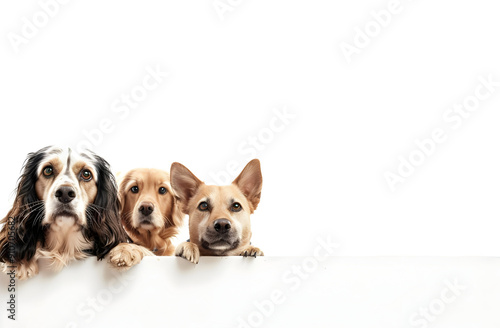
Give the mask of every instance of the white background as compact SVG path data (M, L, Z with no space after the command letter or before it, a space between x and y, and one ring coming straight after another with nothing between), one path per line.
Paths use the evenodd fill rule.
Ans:
M443 120L444 112L473 94L481 76L500 82L500 55L498 7L494 1L400 1L400 11L348 62L341 49L342 41L352 44L358 29L375 20L370 13L386 9L390 1L232 1L232 10L221 17L210 1L68 1L37 32L16 50L9 39L14 34L22 36L23 26L42 10L38 1L4 1L0 5L0 106L3 116L0 134L2 157L1 213L8 213L19 172L27 153L51 144L75 147L87 139L84 132L97 129L102 119L110 119L114 128L91 147L111 163L115 173L136 167L169 168L172 161L180 161L206 182L213 182L212 173L222 171L231 160L243 166L251 157L238 150L250 138L265 134L277 110L286 107L296 115L283 130L275 133L256 155L262 162L264 185L261 204L253 217L253 242L268 255L310 255L317 236L330 236L341 244L337 255L499 255L500 158L498 154L500 87L455 129ZM407 158L416 148L414 141L429 138L434 128L443 128L448 138L411 175L392 192L383 173L397 171L400 156ZM142 83L147 67L158 67L170 75L125 117L112 110L112 103Z

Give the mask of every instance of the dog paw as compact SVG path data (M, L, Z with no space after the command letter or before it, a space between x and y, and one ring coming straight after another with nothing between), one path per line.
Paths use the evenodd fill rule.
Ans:
M195 264L199 263L200 252L198 247L196 244L189 242L184 242L180 244L179 244L176 249L175 251L175 255L183 258Z
M23 264L18 265L16 269L16 275L19 280L25 280L33 277L37 275L39 271L38 269L38 265L35 263L33 263L29 265Z
M13 265L7 262L0 262L0 271L3 273L9 273L10 270L9 270L8 266L12 266Z
M154 255L154 254L142 247L137 245L125 243L121 243L112 249L109 256L109 262L115 267L124 270L124 271L129 269L135 265L141 262L142 258L149 255Z
M259 248L251 246L249 246L242 250L242 251L240 254L240 256L246 257L251 256L251 257L264 256L264 254Z

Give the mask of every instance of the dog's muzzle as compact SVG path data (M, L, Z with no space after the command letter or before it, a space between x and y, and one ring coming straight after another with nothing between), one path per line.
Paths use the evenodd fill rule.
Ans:
M230 221L226 219L216 219L211 227L207 228L201 240L201 244L203 248L212 250L225 251L235 249L239 244L239 240L238 233L233 229Z

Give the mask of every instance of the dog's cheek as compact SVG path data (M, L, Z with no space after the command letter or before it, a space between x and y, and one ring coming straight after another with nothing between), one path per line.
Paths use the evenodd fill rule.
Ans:
M237 229L240 239L243 241L249 239L251 235L251 230L250 215L242 211L238 213L238 214L235 218L235 224L238 230Z
M134 207L134 210L126 217L130 220L131 224L134 228L138 228L139 226L138 210Z
M46 200L47 196L47 193L50 188L50 184L49 181L53 181L45 178L41 179L40 178L36 181L35 185L35 189L38 199L42 200Z
M200 236L202 236L206 229L206 227L202 226L204 216L203 213L197 213L197 210L195 210L190 213L189 214L189 229L191 242L197 242L200 240ZM207 220L208 222L208 217Z
M160 228L164 226L166 220L164 219L164 215L161 214L164 212L160 213L159 212L154 215L153 223L156 228Z
M131 218L131 214L133 213L134 208L136 204L135 200L129 195L126 195L122 197L121 204L121 213L122 218L127 218L130 222Z
M83 200L88 204L93 204L97 195L97 186L94 180L89 181L91 182L81 182L81 187L84 195L82 195Z

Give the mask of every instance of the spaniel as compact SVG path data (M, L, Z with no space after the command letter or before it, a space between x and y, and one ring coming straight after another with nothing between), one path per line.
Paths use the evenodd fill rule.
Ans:
M144 248L127 242L128 236L120 223L119 210L120 206L116 182L108 163L102 158L91 152L79 153L54 147L46 147L36 152L28 154L17 186L16 195L12 208L0 223L4 223L0 232L0 258L6 272L8 266L17 268L16 275L22 280L38 274L38 259L46 258L56 272L72 261L94 256L101 261L109 252L109 261L113 266L126 269L140 262L144 255L154 255Z

